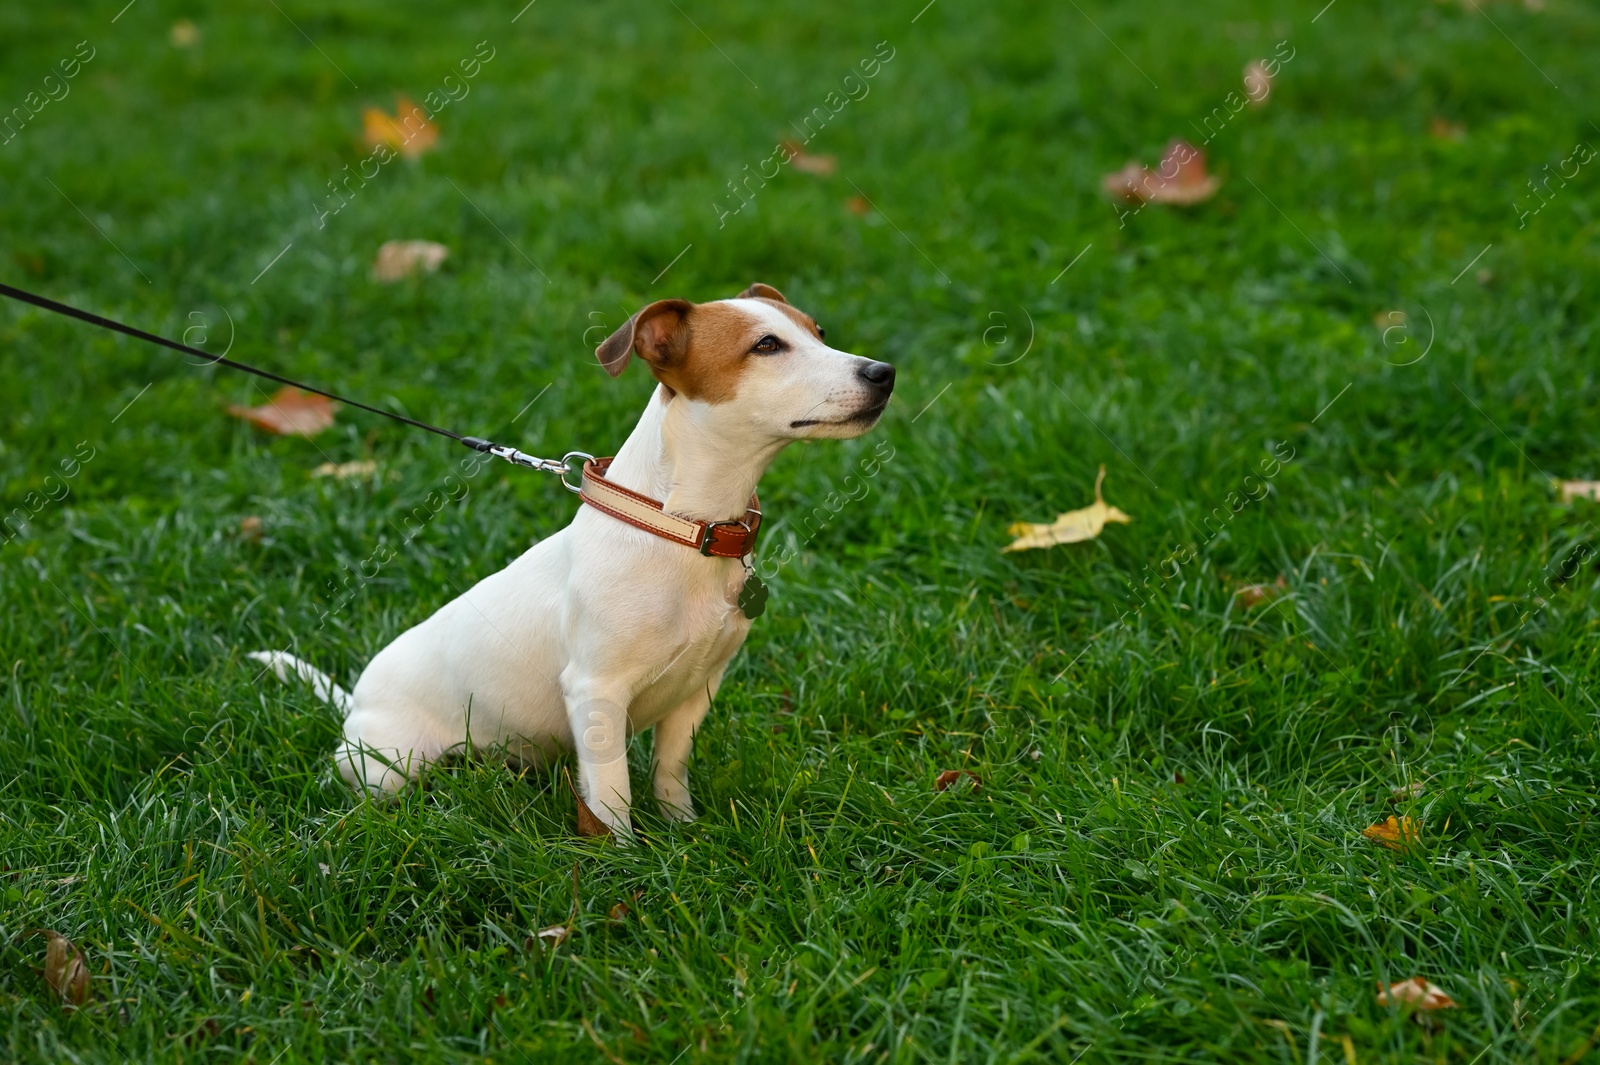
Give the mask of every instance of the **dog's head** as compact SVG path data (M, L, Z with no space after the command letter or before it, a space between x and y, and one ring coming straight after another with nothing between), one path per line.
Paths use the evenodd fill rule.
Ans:
M660 300L641 309L596 349L597 359L612 376L619 375L635 352L647 363L672 403L681 397L687 402L706 405L720 422L776 440L855 437L867 431L878 421L893 391L894 366L830 348L814 319L790 305L779 291L758 282L732 299L696 304L680 299Z

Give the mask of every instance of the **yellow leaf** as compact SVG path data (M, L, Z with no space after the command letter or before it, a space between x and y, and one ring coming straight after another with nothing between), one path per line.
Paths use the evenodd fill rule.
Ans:
M1121 510L1104 502L1100 489L1105 476L1105 466L1101 464L1095 484L1095 501L1090 506L1060 514L1052 524L1015 523L1008 527L1008 534L1016 538L1014 542L1001 550L1007 552L1049 547L1058 544L1079 542L1096 538L1108 522L1130 523L1133 519Z
M1407 846L1417 843L1420 838L1418 821L1408 816L1404 817L1389 816L1385 821L1368 827L1362 830L1362 835L1384 847L1395 850L1404 850Z
M431 122L427 111L403 96L396 96L396 115L392 116L377 108L366 108L363 113L364 140L372 147L386 145L408 158L415 158L433 147L438 137L438 127Z

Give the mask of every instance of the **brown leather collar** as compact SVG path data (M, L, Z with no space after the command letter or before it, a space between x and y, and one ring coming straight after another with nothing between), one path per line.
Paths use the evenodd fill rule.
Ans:
M709 522L689 519L666 513L661 503L609 481L604 475L613 458L592 458L584 463L580 496L584 502L617 519L677 544L699 550L703 555L730 558L742 558L752 551L761 520L758 497L752 494L744 517L738 520Z

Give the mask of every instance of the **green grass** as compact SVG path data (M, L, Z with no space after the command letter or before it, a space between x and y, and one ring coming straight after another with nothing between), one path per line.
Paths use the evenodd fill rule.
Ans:
M188 4L9 5L0 16L0 107L18 106L83 39L97 54L0 152L0 278L175 337L181 335L324 386L543 454L617 446L649 392L638 367L613 383L593 361L594 331L656 297L720 298L761 279L820 317L834 343L899 365L897 404L866 439L790 448L763 482L766 557L795 550L695 745L696 825L672 826L641 806L645 845L625 850L576 839L565 777L478 764L438 771L390 807L360 803L331 772L338 717L302 689L258 681L243 652L289 646L347 681L394 635L570 519L574 500L548 476L487 467L371 580L352 576L458 468L460 448L352 410L314 441L265 437L222 411L263 397L254 380L14 305L0 310L0 507L38 512L0 554L0 1057L21 1062L222 1061L1577 1061L1600 1026L1596 505L1559 505L1547 477L1600 477L1596 167L1588 164L1519 229L1529 181L1591 143L1600 13L1591 5L1335 3L1137 5L712 5L508 4ZM1238 113L1206 148L1222 191L1191 211L1150 207L1120 227L1099 175L1187 135L1285 38L1295 50L1265 108ZM437 151L388 165L318 229L328 183L362 160L361 108L426 96L482 40L496 55L441 116ZM714 204L883 40L895 55L810 145L840 162L832 178L786 169L719 229ZM1108 499L1135 517L1092 543L1005 556L1006 525L1085 504L1102 462ZM94 972L94 1004L64 1014L40 980L42 926L74 938ZM452 250L439 275L385 287L366 271L388 238L433 238ZM1428 1025L1374 1002L1374 983L1428 976L1461 1004ZM883 445L894 457L813 536L803 524ZM1359 830L1393 813L1420 820L1421 843L1402 854L1373 847ZM346 485L307 476L316 464L372 457L380 476ZM1272 450L1293 456L1236 515L1228 501ZM1283 576L1286 594L1248 610L1233 590ZM524 944L571 910L573 935L553 951ZM952 767L976 772L983 787L932 788ZM1398 308L1410 330L1382 336L1373 316ZM200 28L192 49L167 40L180 16ZM1433 117L1465 125L1461 140L1429 136Z

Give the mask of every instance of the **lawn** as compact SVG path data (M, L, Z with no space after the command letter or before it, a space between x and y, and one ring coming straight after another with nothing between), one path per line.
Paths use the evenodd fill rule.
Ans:
M21 1061L943 1061L1578 1062L1600 1038L1599 503L1561 500L1552 479L1600 477L1597 173L1600 8L1577 1L984 4L955 0L868 5L327 3L98 0L0 10L0 279L405 414L547 454L614 451L651 389L638 365L613 382L594 361L595 342L651 299L720 299L762 280L820 319L833 345L897 363L897 400L868 437L791 447L764 479L762 566L773 594L695 743L696 824L675 826L641 803L635 848L579 838L565 770L516 773L489 759L438 770L390 806L360 802L332 771L339 717L304 689L260 679L247 651L290 647L347 683L392 637L569 520L576 502L552 477L499 464L462 476L463 448L349 407L313 439L271 436L225 412L264 401L268 383L8 302L0 315L0 924L0 1058ZM1100 181L1133 158L1153 165L1175 136L1202 145L1220 191L1196 206L1117 206ZM1102 464L1105 499L1133 517L1087 542L1007 554L1008 526L1089 504ZM434 98L438 141L421 157L372 162L362 112ZM46 987L38 928L59 931L83 950L93 994L71 1011ZM388 239L437 240L450 250L439 272L382 284L369 266ZM1377 1002L1375 984L1430 979L1458 1004L1430 1014ZM1284 55L1265 106L1234 107L1246 63ZM1416 833L1391 850L1361 835L1393 815ZM776 143L809 135L805 156L771 174ZM364 459L376 472L342 481L312 470ZM649 736L633 741L636 794L648 765Z

